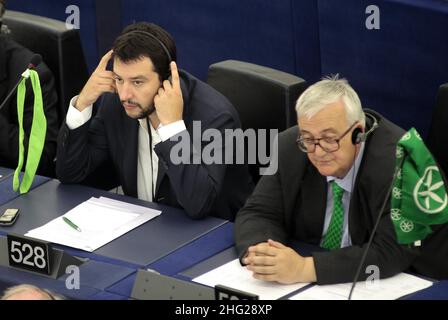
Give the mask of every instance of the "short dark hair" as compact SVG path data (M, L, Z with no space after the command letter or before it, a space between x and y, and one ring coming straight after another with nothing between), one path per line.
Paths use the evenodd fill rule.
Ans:
M127 62L137 60L146 57L150 58L155 68L154 72L158 72L160 80L166 79L170 75L169 58L160 43L148 35L141 33L131 31L143 31L151 34L163 43L171 57L172 61L176 61L177 59L175 43L171 35L165 30L159 26L152 23L143 22L139 22L128 26L125 28L115 41L113 46L114 56L124 62Z

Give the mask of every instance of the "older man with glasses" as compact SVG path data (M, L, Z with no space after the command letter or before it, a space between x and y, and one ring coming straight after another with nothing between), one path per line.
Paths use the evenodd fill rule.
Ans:
M346 80L334 77L324 79L309 87L297 101L298 126L289 129L279 135L278 144L278 170L276 174L262 177L252 195L237 215L235 226L236 245L242 264L252 271L255 278L266 281L274 281L287 284L299 282L316 282L320 284L342 283L352 281L378 215L382 215L379 226L374 236L372 245L367 255L365 266L376 265L382 278L389 277L409 268L418 257L417 248L410 248L398 244L390 217L388 204L383 212L379 212L383 203L388 197L387 190L393 180L396 143L404 133L402 129L375 112L362 109L359 97ZM293 239L323 248L304 258L289 246ZM369 275L364 267L359 279L366 279Z

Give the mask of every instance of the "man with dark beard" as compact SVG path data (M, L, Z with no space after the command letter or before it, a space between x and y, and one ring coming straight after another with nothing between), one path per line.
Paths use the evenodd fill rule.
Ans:
M187 144L182 159L192 159L197 149L184 136L193 137L193 121L200 124L201 133L210 128L219 130L223 136L226 129L240 129L239 117L230 102L214 89L182 70L178 70L176 63L176 48L172 37L163 29L156 25L147 23L136 23L125 28L114 44L113 49L103 56L98 66L78 96L72 99L65 123L62 127L58 137L57 170L58 178L64 183L77 183L84 179L107 159L111 159L125 194L141 199L183 208L191 218L200 218L210 215L232 220L252 190L252 184L246 165L228 165L221 163L186 161L180 163L172 158L172 149L179 143ZM92 106L100 97L102 98L98 113L91 120ZM106 70L110 59L113 63L113 71ZM225 145L218 152L225 154Z

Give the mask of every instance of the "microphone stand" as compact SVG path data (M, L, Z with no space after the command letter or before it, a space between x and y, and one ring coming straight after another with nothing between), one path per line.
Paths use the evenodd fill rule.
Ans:
M397 175L404 161L404 155L399 164L395 169L393 177L387 193L380 210L375 224L371 234L367 245L364 251L356 272L350 291L348 298L348 300L351 300L353 292L359 277L361 270L366 258L375 234L380 222L384 209L392 191L393 186Z

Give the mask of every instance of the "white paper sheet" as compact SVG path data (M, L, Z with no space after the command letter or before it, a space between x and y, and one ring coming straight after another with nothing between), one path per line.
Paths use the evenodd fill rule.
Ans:
M99 198L92 198L82 203L63 215L81 228L81 233L63 221L62 216L57 218L38 228L29 231L25 235L31 237L80 249L91 252L126 233L131 230L161 214L161 211L134 205L103 197Z
M415 276L404 273L401 273L390 278L383 279L373 282L358 282L355 288L352 296L352 300L394 300L406 295L428 287L433 283ZM325 285L321 286L317 285L310 288L289 298L292 300L347 300L349 295L350 290L352 283L343 283L345 284Z
M214 287L214 286L219 284L258 295L260 300L274 300L284 296L307 285L309 283L301 283L289 285L281 284L274 282L270 282L258 280L252 277L252 272L248 270L240 264L239 260L235 259L192 280L205 285Z

